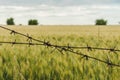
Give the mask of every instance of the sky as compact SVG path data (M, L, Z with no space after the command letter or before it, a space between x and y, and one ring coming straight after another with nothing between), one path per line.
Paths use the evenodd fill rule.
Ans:
M103 19L108 20L108 24L110 25L114 25L118 24L119 21L120 23L120 0L0 0L0 24L6 24L6 19L12 17L14 18L16 24L18 25L20 24L27 25L29 19L37 19L39 22L39 24L48 25L94 25L96 19Z

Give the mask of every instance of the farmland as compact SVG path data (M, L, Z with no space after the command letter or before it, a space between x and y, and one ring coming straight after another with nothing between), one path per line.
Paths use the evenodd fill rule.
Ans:
M81 56L65 51L64 51L62 55L60 52L56 50L52 52L53 48L48 48L44 46L39 46L33 45L35 46L22 45L18 45L2 44L0 47L0 80L119 80L120 72L120 67L111 67L105 64L95 60L81 58ZM69 45L67 44L74 46L87 46L87 45L96 47L100 47L111 48L120 49L120 26L57 26L49 26L44 26L8 26L6 27L22 33L27 34L37 39L42 40L48 41L53 44L62 45ZM90 51L83 49L84 50L78 50L84 54L92 56L103 60L107 60L108 57L112 62L116 64L120 64L120 52L115 53L113 52L108 51L94 50ZM9 31L0 28L0 41L9 41L28 42L26 41L27 39L26 38L16 34L11 35Z

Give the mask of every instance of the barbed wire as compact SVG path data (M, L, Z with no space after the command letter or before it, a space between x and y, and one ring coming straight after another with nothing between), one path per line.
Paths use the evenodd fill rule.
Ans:
M0 41L1 46L3 44L12 44L12 45L16 44L29 45L42 45L44 44L34 43L23 42L19 42L13 41L15 42L10 42Z
M114 52L120 52L120 50L118 49L110 48L106 48L94 47L86 46L88 47L80 46L76 47L72 46L62 46L58 45L60 46L56 45L51 45L52 48L52 46L59 47L67 48L74 49L87 49L88 51L97 50L102 50ZM30 43L26 42L27 43L23 42L19 42L13 41L15 42L10 42L0 41L1 46L3 44L10 44L14 45L15 44L19 44L32 45L46 45L42 43L41 44L37 43L28 42Z
M36 39L30 36L29 35L29 34L26 35L22 33L16 31L8 28L6 27L0 26L0 28L2 28L6 30L10 31L10 34L16 35L16 34L26 37L28 42L16 42L16 40L12 42L8 42L0 41L0 44L12 44L13 45L17 44L30 45L28 46L35 45L42 45L47 47L56 48L53 50L58 50L59 52L63 54L63 51L67 52L66 51L79 55L83 56L81 57L87 59L85 60L91 59L104 63L110 66L113 66L120 67L120 64L115 64L110 61L110 59L106 60L107 61L99 59L95 57L90 56L74 50L77 49L87 49L88 51L97 50L104 50L116 53L116 52L120 52L120 50L119 49L111 48L102 48L92 47L87 45L86 47L82 47L70 46L69 44L66 46L64 46L52 44L48 41L45 41L44 39L44 41ZM35 41L40 43L34 43L31 41Z

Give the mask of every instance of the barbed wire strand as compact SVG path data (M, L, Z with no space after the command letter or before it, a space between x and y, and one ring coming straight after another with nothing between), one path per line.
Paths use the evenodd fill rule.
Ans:
M0 26L0 28L6 29L7 30L12 32L9 34L17 34L28 38L27 41L32 42L32 40L42 43L48 46L57 47L63 47L75 49L88 49L89 51L94 50L105 50L113 52L120 52L120 50L119 49L111 48L104 48L92 47L87 45L86 47L80 46L82 47L78 46L80 47L73 46L69 46L68 44L68 46L54 45L47 41L44 41L36 39L28 35L29 34L26 35L16 31L2 26Z
M6 30L11 31L10 35L11 34L15 34L13 35L17 34L25 37L28 38L28 40L27 38L28 43L20 42L15 42L17 41L11 42L3 42L1 41L0 43L10 44L15 45L13 44L18 44L33 45L43 45L47 47L53 47L60 52L63 53L63 51L67 51L75 54L83 56L83 58L90 59L92 59L106 64L110 66L113 66L120 67L120 65L119 64L115 64L111 62L102 60L95 57L90 56L82 53L80 52L74 51L74 49L88 49L88 51L95 49L96 50L108 50L112 52L120 51L120 50L117 50L113 48L109 49L110 48L101 48L91 47L87 45L87 47L80 47L68 46L70 45L66 46L63 46L51 44L51 43L47 41L48 42L40 40L39 40L32 37L27 34L27 35L24 34L13 30L2 26L0 26L0 28L2 28ZM38 43L32 43L32 39L34 41L40 42Z

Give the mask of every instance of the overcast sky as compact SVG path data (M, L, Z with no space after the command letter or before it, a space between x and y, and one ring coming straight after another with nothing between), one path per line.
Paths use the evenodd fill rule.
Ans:
M94 24L95 20L99 18L103 18L107 20L108 20L108 24L118 24L119 21L120 23L120 0L0 0L0 24L6 24L6 19L10 17L13 17L15 20L16 24L27 24L27 21L30 19L38 19L40 24L64 24L73 25L77 25L82 24L80 25L86 24L86 25L90 24Z

